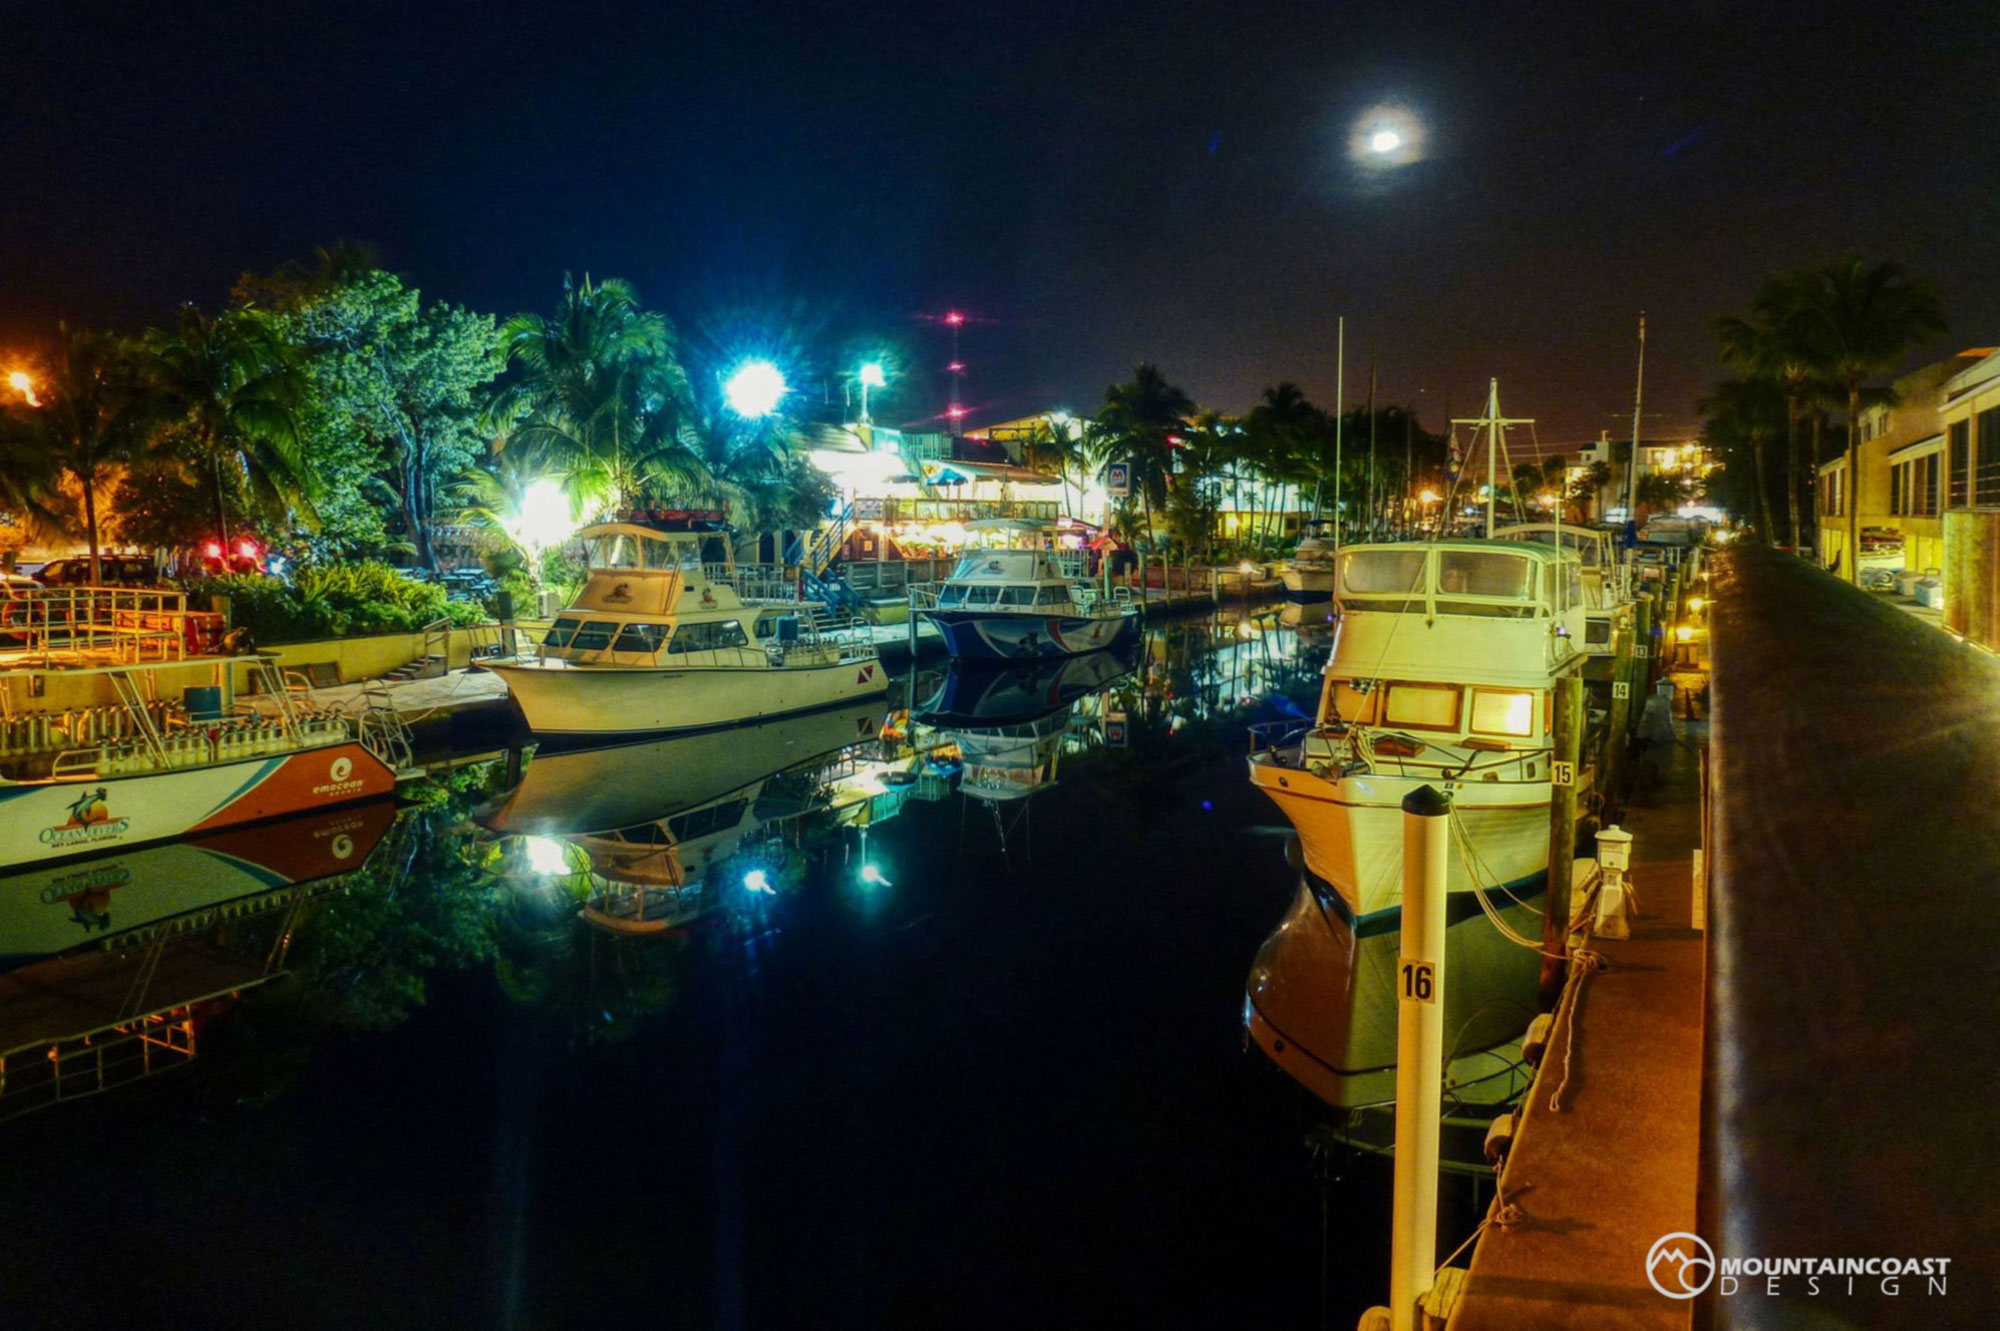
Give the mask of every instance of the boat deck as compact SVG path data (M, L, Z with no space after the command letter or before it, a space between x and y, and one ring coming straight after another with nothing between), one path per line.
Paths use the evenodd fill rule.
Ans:
M1546 1328L1686 1328L1694 1302L1668 1300L1649 1285L1645 1263L1654 1241L1669 1233L1695 1230L1701 1116L1704 935L1691 926L1693 853L1700 843L1699 753L1706 726L1682 722L1690 746L1677 751L1653 803L1630 810L1622 825L1634 835L1631 877L1638 899L1629 940L1592 939L1607 965L1587 977L1552 1036L1505 1171L1501 1191L1520 1213L1519 1223L1486 1228L1448 1322L1449 1331L1539 1331Z

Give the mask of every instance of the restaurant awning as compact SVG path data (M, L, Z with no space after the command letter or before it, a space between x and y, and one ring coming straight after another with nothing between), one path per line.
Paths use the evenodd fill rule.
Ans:
M1019 485L1061 485L1063 480L1057 476L1012 465L973 462L953 459L923 462L925 480L932 485L961 485L984 481L1008 482Z

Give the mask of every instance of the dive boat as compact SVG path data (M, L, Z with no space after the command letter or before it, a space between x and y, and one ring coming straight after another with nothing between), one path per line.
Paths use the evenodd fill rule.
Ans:
M537 651L488 663L503 678L530 728L540 735L616 735L703 729L822 708L885 693L889 682L873 643L855 626L833 624L820 606L799 599L795 587L773 578L758 586L731 563L704 565L702 544L720 530L721 513L599 523L580 531L589 579L575 600L557 616Z
M1071 656L1114 649L1138 633L1141 610L1122 586L1107 598L1080 578L1081 569L1063 570L1053 546L1053 525L1013 519L988 519L966 524L969 534L999 534L1013 541L1003 548L967 549L932 599L912 602L938 628L954 661L1015 662L1031 658Z
M1448 892L1526 893L1545 886L1549 847L1550 746L1555 682L1583 667L1580 562L1573 551L1533 542L1467 539L1421 544L1356 545L1345 548L1337 560L1340 619L1314 722L1257 727L1259 746L1248 762L1251 781L1277 804L1296 829L1307 873L1325 883L1358 934L1393 927L1400 911L1404 796L1427 784L1441 788L1454 802Z
M0 759L0 866L31 864L116 850L392 795L410 759L407 733L392 712L369 712L357 718L321 711L289 687L274 657L258 657L249 668L276 706L270 714L190 708L186 700L164 701L149 674L183 664L134 664L96 672L113 681L121 704L89 715L107 740ZM66 723L81 728L83 717L71 714ZM57 716L55 734L66 721Z
M1326 601L1332 597L1335 585L1335 558L1338 546L1334 522L1330 519L1307 519L1301 539L1281 577L1288 599L1307 602Z

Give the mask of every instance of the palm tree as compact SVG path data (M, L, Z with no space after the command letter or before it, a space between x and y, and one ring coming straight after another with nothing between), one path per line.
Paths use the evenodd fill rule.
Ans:
M1782 385L1774 378L1757 376L1731 379L1718 385L1713 395L1698 404L1706 419L1704 433L1713 447L1727 459L1746 445L1753 457L1755 497L1761 519L1763 540L1768 544L1775 529L1772 522L1765 444L1774 430L1783 393Z
M274 512L301 511L310 519L317 481L303 460L297 415L306 391L306 378L267 314L258 309L234 309L210 319L191 304L183 307L177 328L149 330L142 341L147 354L143 372L163 414L190 443L211 484L216 530L225 547L229 541L225 471L233 471L259 506Z
M148 403L137 380L134 351L129 343L106 334L60 327L53 361L36 383L41 406L11 405L0 417L0 498L23 513L32 525L53 525L54 484L67 477L80 490L93 584L101 582L99 489L111 479L114 469L145 446L151 422Z
M1870 263L1850 257L1803 276L1793 309L1800 333L1819 354L1828 379L1845 393L1847 409L1846 483L1848 528L1846 573L1849 580L1859 585L1859 502L1858 421L1863 383L1894 368L1912 348L1942 334L1947 326L1942 303L1935 291L1894 262Z
M1023 443L1023 463L1038 468L1053 466L1061 480L1064 514L1070 514L1070 490L1068 475L1072 467L1082 470L1087 466L1083 424L1068 416L1054 416L1037 424L1032 433Z
M702 484L704 479L692 387L675 351L675 333L665 315L642 309L630 285L616 278L593 284L587 274L579 286L567 279L555 315L517 314L499 330L507 358L521 373L497 395L492 412L497 420L519 419L509 444L543 450L565 470L567 486L580 501L619 508L648 489Z
M1122 462L1129 466L1132 490L1143 502L1147 532L1151 534L1155 509L1164 505L1173 463L1174 446L1168 439L1183 430L1196 405L1184 391L1167 381L1155 366L1143 363L1135 367L1132 381L1107 387L1104 405L1095 419L1102 433L1102 446L1106 462Z
M1811 275L1775 274L1763 280L1753 298L1751 319L1728 315L1714 322L1724 363L1745 374L1772 380L1784 395L1787 409L1787 450L1786 455L1788 539L1796 550L1801 543L1799 428L1806 403L1820 394L1826 379L1825 350L1815 343L1800 300ZM1805 471L1808 482L1816 474L1817 456Z
M1317 513L1318 490L1332 466L1333 427L1327 413L1310 403L1296 384L1286 381L1266 389L1260 402L1245 416L1244 423L1256 469L1264 475L1270 520L1266 527L1274 526L1285 487L1315 481L1315 517Z

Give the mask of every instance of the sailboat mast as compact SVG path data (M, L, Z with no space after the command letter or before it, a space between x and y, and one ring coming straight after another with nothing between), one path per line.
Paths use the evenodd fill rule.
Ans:
M1341 516L1341 472L1344 414L1344 315L1339 317L1337 328L1336 447L1335 452L1333 517L1334 549L1339 550L1342 527Z
M1628 489L1627 520L1636 522L1636 492L1640 452L1641 408L1643 397L1643 379L1645 355L1645 319L1642 311L1639 320L1639 352L1632 434L1631 454L1628 466Z
M1493 539L1495 528L1495 510L1497 502L1497 466L1500 424L1497 397L1497 378L1489 381L1489 400L1487 407L1488 439L1487 443L1488 463L1488 478L1485 535L1488 540Z

